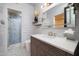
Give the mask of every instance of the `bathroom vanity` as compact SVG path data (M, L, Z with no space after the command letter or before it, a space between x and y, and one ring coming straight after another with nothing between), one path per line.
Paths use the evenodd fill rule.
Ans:
M39 34L35 34L37 35L32 35L31 38L31 55L34 56L73 56L75 51L75 49L77 45L78 41L74 41L68 40L64 37L56 37Z

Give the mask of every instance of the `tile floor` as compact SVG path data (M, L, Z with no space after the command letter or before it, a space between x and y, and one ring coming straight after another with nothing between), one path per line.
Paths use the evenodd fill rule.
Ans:
M29 43L27 42L25 43L20 43L12 45L8 48L7 55L8 56L30 56L30 41Z

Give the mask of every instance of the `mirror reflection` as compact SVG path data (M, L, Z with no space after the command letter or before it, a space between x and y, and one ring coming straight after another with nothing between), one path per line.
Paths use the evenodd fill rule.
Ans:
M43 22L45 26L46 24L49 24L50 27L52 26L53 28L75 27L75 13L74 13L74 7L72 3L66 3L66 4L63 3L63 4L59 4L54 7L43 13L43 15L45 15L45 17L42 17L42 18L45 18L46 17L46 19ZM48 22L48 23L45 23L45 22ZM50 20L50 22L48 22ZM46 21L47 20L47 21ZM45 21L45 22L44 22Z

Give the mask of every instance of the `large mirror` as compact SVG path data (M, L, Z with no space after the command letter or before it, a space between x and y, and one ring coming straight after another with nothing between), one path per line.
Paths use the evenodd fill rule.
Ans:
M64 3L64 4L61 3L61 4L55 6L54 8L52 8L46 12L42 14L46 14L44 18L46 19L43 21L44 25L48 26L48 25L45 24L49 24L49 26L54 28L75 27L75 13L74 13L74 7L72 3ZM44 23L47 22L47 23ZM44 21L46 21L44 22ZM45 17L46 17L46 18Z

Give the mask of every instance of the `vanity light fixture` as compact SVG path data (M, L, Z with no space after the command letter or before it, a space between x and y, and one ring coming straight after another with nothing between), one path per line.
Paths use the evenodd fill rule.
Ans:
M39 10L35 10L34 14L35 16L39 16L40 12Z
M42 10L44 8L50 7L49 6L52 4L54 3L45 3L41 5Z

